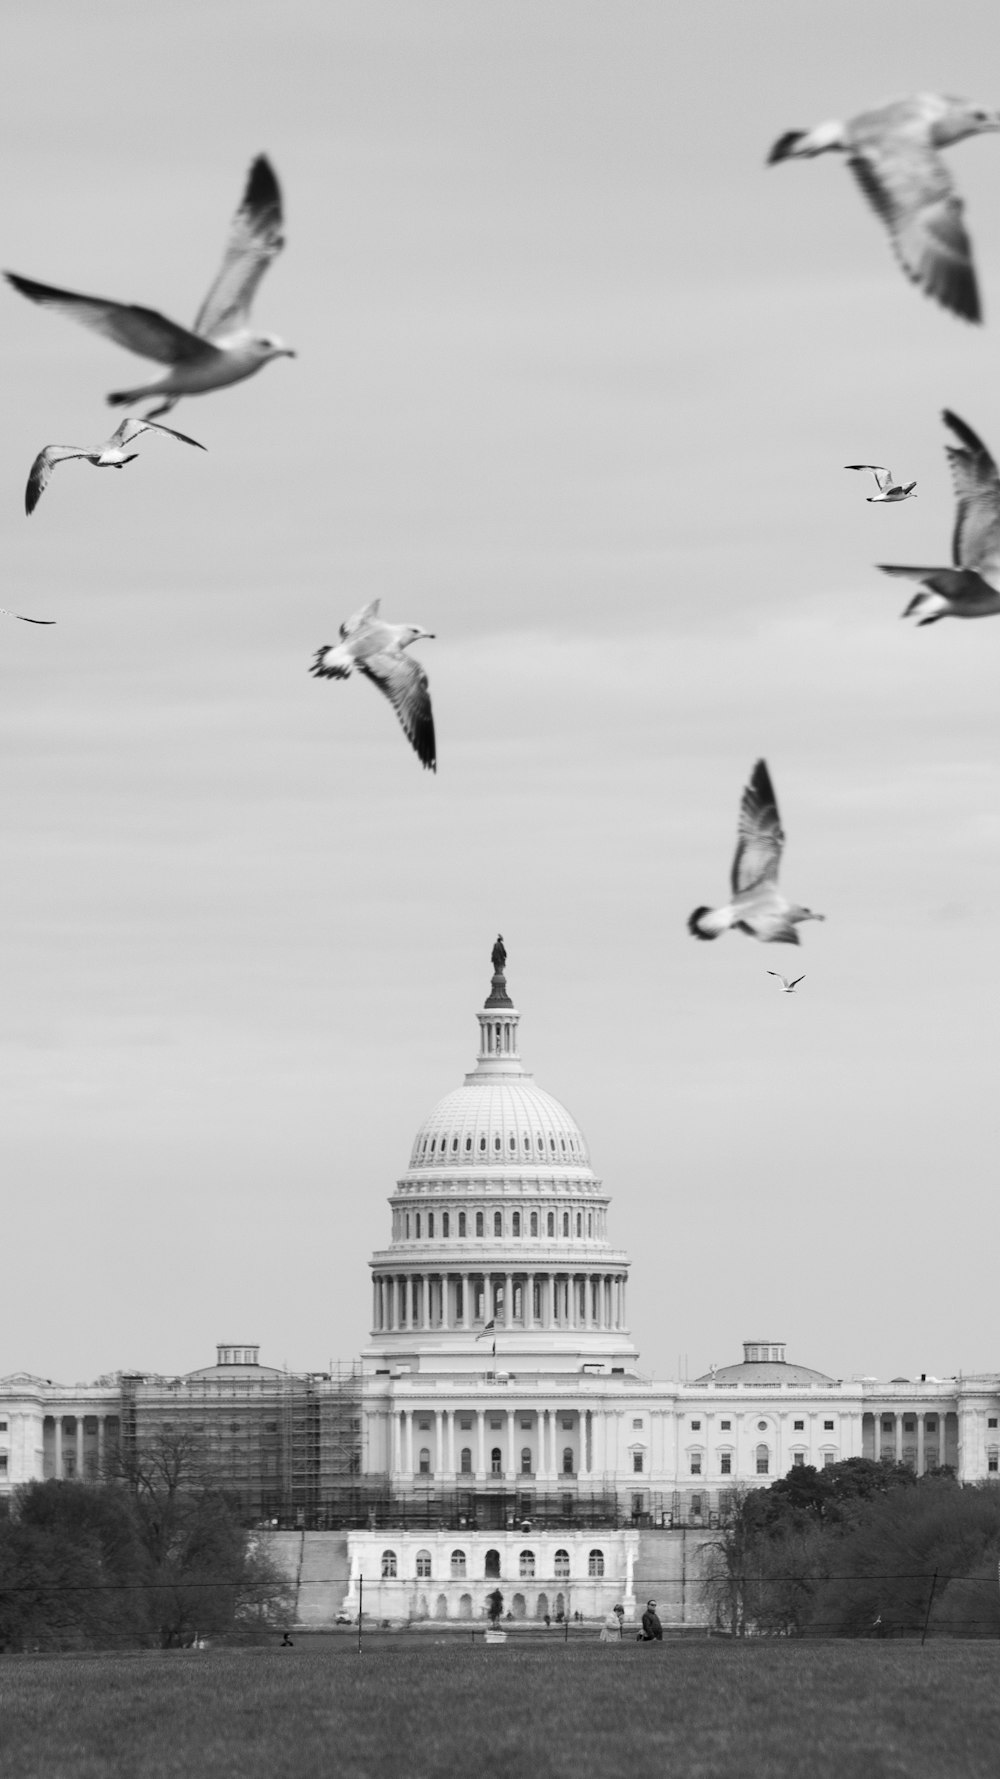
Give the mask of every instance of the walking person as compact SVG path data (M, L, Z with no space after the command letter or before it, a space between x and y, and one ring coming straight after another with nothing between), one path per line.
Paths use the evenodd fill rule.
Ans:
M649 1600L642 1616L642 1629L638 1636L637 1640L644 1641L662 1640L662 1625L657 1613L655 1600Z
M620 1604L616 1604L606 1617L598 1639L603 1643L619 1642L622 1638L622 1629L624 1617L624 1607Z

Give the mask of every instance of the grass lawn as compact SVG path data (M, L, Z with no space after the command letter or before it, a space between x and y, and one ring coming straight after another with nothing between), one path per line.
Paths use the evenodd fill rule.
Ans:
M296 1640L296 1647L138 1655L0 1658L0 1773L9 1779L353 1779L617 1779L806 1779L995 1779L1000 1767L1000 1645L945 1643L729 1643L695 1640L654 1645L509 1641L503 1646L401 1635L371 1640L359 1656L351 1639Z

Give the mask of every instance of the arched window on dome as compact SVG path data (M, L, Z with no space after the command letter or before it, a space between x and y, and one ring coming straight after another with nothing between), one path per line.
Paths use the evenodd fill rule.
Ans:
M521 1233L521 1213L517 1211L512 1212L512 1227L511 1232L513 1237L520 1237Z
M418 1240L421 1236L421 1213L417 1212L415 1215L415 1235Z
M457 1133L453 1135L451 1146L452 1154L457 1154L459 1146L459 1139Z
M477 1211L475 1215L476 1220L475 1229L475 1233L478 1238L484 1236L484 1217L483 1212Z
M566 1142L565 1138L562 1134L560 1137L560 1144L562 1153L565 1154L566 1152Z
M381 1579L397 1578L397 1558L395 1550L387 1550L382 1551L381 1560Z
M458 1213L458 1233L460 1239L466 1236L466 1214L463 1210Z
M470 1134L465 1137L465 1153L471 1153L472 1145L472 1138Z
M537 1210L530 1213L530 1234L533 1238L538 1236L539 1227Z
M491 1474L495 1476L502 1474L502 1454L500 1448L492 1448L491 1453Z
M525 1152L530 1152L531 1142L530 1133L524 1131L523 1136L523 1145Z
M493 1225L493 1233L495 1237L501 1237L503 1232L502 1214L499 1210L494 1212Z
M549 1137L550 1152L555 1155L556 1147L554 1135L550 1132Z
M435 1213L431 1210L427 1215L427 1230L428 1238L433 1238L435 1234Z
M485 1154L486 1148L486 1138L485 1134L481 1134L479 1140L479 1150L481 1154Z
M582 1237L582 1213L578 1212L576 1215L576 1233L577 1237Z
M593 1236L593 1214L588 1211L587 1218L587 1228L588 1238Z
M495 1153L499 1153L501 1149L501 1138L498 1132L494 1134L494 1149Z
M450 1235L450 1213L445 1210L442 1214L442 1238L447 1239Z
M570 1213L567 1211L563 1213L562 1226L562 1232L563 1236L568 1237L570 1233Z
M405 1235L408 1240L410 1236L410 1214L407 1212L405 1216Z
M552 1210L547 1213L547 1235L554 1238L555 1232L555 1214Z
M544 1139L541 1132L537 1132L537 1148L539 1153L544 1153Z
M432 1137L430 1144L430 1153L432 1156L435 1154L436 1146L436 1137Z
M422 1156L426 1155L428 1144L428 1140L427 1136L424 1136L422 1144L421 1153Z
M509 1149L512 1154L516 1151L516 1136L512 1131L509 1135L508 1143Z
M595 1548L590 1551L588 1558L588 1575L593 1578L604 1577L604 1555L603 1550Z

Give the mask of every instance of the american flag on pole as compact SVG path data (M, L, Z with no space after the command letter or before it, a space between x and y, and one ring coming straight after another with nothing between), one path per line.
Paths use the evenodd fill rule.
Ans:
M482 1338L492 1331L493 1332L492 1353L494 1360L496 1355L495 1324L495 1319L491 1318L476 1337L476 1341Z

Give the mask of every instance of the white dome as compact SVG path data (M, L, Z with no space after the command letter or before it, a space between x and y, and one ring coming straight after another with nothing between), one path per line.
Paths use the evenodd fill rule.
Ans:
M551 1170L590 1169L589 1151L583 1135L570 1113L555 1098L534 1084L530 1075L520 1073L491 1076L476 1074L440 1100L417 1131L411 1156L410 1170L474 1169L479 1171L486 1167Z

